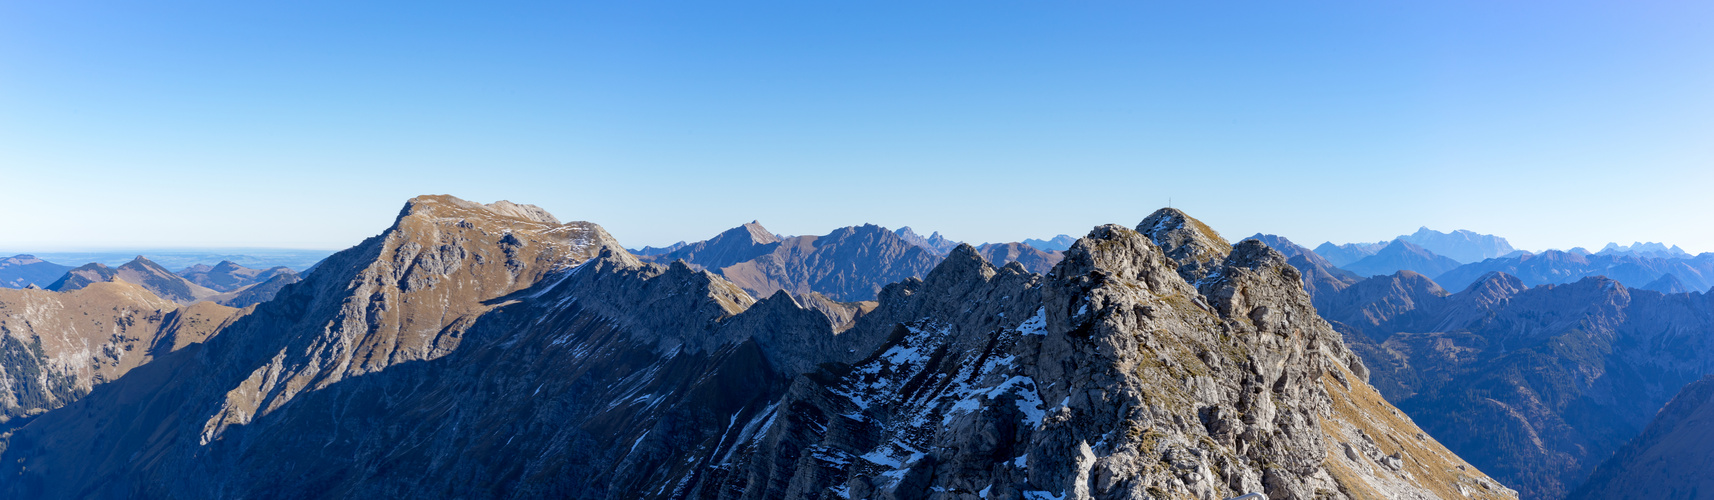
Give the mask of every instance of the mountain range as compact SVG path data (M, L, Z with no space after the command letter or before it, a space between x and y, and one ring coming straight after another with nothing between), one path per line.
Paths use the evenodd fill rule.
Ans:
M1645 428L1651 418L1684 385L1713 371L1714 295L1633 289L1607 277L1584 277L1569 283L1532 283L1498 270L1489 272L1450 293L1428 276L1406 270L1356 281L1313 279L1334 272L1305 260L1296 260L1319 314L1335 326L1372 371L1375 387L1447 443L1448 447L1530 499L1563 498L1584 482L1592 470ZM1577 259L1641 259L1634 256L1580 256L1556 251L1549 255Z
M44 290L0 290L0 477L2 498L387 496L641 498L1224 498L1257 491L1275 498L1600 498L1698 495L1701 469L1661 463L1706 463L1708 373L1714 373L1714 296L1697 292L1711 255L1686 258L1665 245L1644 244L1595 252L1516 252L1501 237L1423 230L1384 243L1319 247L1354 258L1343 263L1278 236L1258 234L1235 245L1181 211L1163 208L1133 226L1101 225L1057 250L1024 243L970 245L872 225L846 226L818 236L779 236L753 221L701 241L629 252L595 223L563 222L535 206L424 195L410 201L389 229L303 272L223 262L171 271L140 255L114 268L96 263L67 270ZM1439 251L1495 255L1462 265Z
M168 350L59 408L36 414L2 438L0 492L11 498L406 497L740 498L1226 498L1257 491L1274 498L1510 498L1515 494L1455 455L1367 383L1368 369L1315 310L1287 257L1254 240L1230 246L1211 229L1175 210L1158 211L1136 226L1100 225L1072 244L1048 274L1032 273L1020 261L997 267L970 245L954 246L919 277L905 276L874 290L872 308L845 328L783 285L764 295L682 257L659 264L639 260L592 222L564 223L529 205L472 203L443 195L413 198L390 228L328 260L203 340ZM863 282L825 259L913 264L924 250L877 226L853 226L821 237L743 238L768 250L722 269L766 262L793 269L834 269L826 273L756 273L773 283L812 284L830 297ZM719 264L733 258L724 240L692 253ZM103 281L71 292L17 291L34 294L75 294L132 284ZM44 332L5 334L28 346ZM76 356L44 344L47 356Z

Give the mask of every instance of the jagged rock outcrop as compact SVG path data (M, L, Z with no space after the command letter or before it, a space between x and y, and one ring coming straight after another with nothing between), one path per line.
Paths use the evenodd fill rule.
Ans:
M1202 223L1175 209L1168 208L1157 211L1141 222L1135 229L1168 253L1167 257L1179 263L1178 273L1188 282L1195 284L1210 273L1231 251L1231 245L1216 232Z
M1569 498L1577 500L1644 498L1699 499L1714 498L1714 475L1710 474L1709 465L1714 463L1714 374L1687 385L1662 408L1644 431L1595 469L1589 480L1576 490Z
M0 490L7 498L148 497L760 498L1222 498L1257 490L1276 498L1505 498L1510 493L1442 448L1364 383L1365 368L1315 312L1286 258L1253 240L1208 260L1186 246L1212 246L1206 238L1182 237L1163 225L1151 235L1118 226L1098 226L1045 277L1014 263L996 269L968 244L955 247L931 272L884 286L873 308L837 334L832 320L788 293L769 293L760 301L721 275L684 265L641 263L592 223L557 224L445 196L414 199L389 231L339 254L205 343L184 347L14 431L0 457Z
M986 260L997 265L1002 265L1017 262L1030 272L1041 274L1047 272L1064 257L1063 251L1043 251L1022 243L987 243L975 248Z
M1460 266L1458 261L1436 254L1414 244L1401 239L1393 241L1373 254L1341 267L1360 276L1388 275L1403 270L1407 270L1426 276L1437 276Z
M0 258L0 288L22 289L33 285L39 288L44 287L56 281L73 267L66 266L46 261L33 255L20 254L10 257Z
M218 295L217 291L195 284L140 255L131 261L116 268L111 268L99 263L91 263L71 270L58 280L44 288L55 291L73 291L99 282L122 281L138 285L158 296L182 304L187 304Z
M208 338L238 312L231 308L204 302L184 307L164 299L134 284L121 281L92 283L74 291L56 292L38 289L0 289L0 433L22 423L21 419L64 406L88 393L93 387L118 378L154 358Z
M1441 448L1363 383L1363 367L1313 311L1296 275L1282 256L1251 240L1210 266L1182 246L1212 246L1195 238L1168 238L1165 249L1139 231L1103 225L1078 242L1047 278L1010 266L996 270L967 247L954 252L925 279L888 286L877 309L852 330L895 324L887 342L862 361L798 379L771 411L730 427L731 449L714 451L729 456L676 489L685 498L811 498L831 493L848 498L1224 498L1264 490L1273 498L1505 496L1511 494ZM1200 291L1178 275L1182 269L1203 270ZM1166 256L1187 255L1186 263Z

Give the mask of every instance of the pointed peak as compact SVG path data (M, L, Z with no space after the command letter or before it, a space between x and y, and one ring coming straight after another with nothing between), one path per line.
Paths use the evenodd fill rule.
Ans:
M1232 245L1203 223L1174 208L1163 208L1150 215L1137 226L1136 231L1148 238L1168 256L1179 264L1179 274L1188 282L1194 283L1206 275L1212 267L1217 265L1231 253Z
M972 275L979 275L983 281L991 278L995 273L995 268L973 247L966 243L960 243L949 252L945 258L928 273L924 280L925 283L938 283L944 280L950 280L954 282L965 281Z
M753 221L731 229L721 234L720 236L731 236L746 239L754 244L763 245L781 241L776 235L769 231L757 221Z

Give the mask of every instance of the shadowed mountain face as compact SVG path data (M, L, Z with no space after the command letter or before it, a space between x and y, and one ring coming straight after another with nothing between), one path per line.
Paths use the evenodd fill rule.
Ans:
M1562 498L1584 480L1590 470L1634 436L1683 385L1714 371L1714 302L1703 293L1671 294L1628 288L1608 278L1586 278L1573 283L1530 287L1520 278L1492 272L1450 296L1422 276L1403 272L1393 276L1369 278L1335 294L1316 296L1317 310L1345 333L1344 339L1372 371L1375 386L1457 453L1532 499Z
M98 263L92 263L73 269L60 279L46 288L55 291L68 291L80 289L97 282L122 281L138 285L160 297L183 304L187 304L218 295L217 291L196 284L141 256L137 256L133 261L113 269Z
M53 283L73 267L45 261L32 255L21 254L0 259L0 288L10 288L21 289L32 285L41 288Z
M1571 495L1572 499L1644 498L1700 499L1714 498L1714 476L1709 475L1709 465L1714 463L1714 374L1686 386L1657 414L1644 431L1598 467L1587 482Z
M220 292L233 292L250 285L264 282L282 274L297 274L289 268L281 266L266 269L251 269L229 261L222 261L213 266L198 265L179 271L178 275L195 284Z
M0 289L0 433L23 423L21 419L64 406L88 393L93 387L116 379L151 360L203 340L217 331L237 310L209 303L182 306L161 298L135 284L120 281L95 283L69 292Z
M1403 269L1427 276L1436 276L1460 266L1457 261L1434 253L1414 244L1401 240L1395 240L1373 254L1341 267L1360 276L1390 275Z
M1314 311L1284 257L1253 241L1232 248L1182 214L1158 214L1143 232L1103 225L1075 244L1049 277L990 265L969 245L955 247L933 271L884 287L874 308L837 335L825 315L780 292L759 301L722 276L685 266L639 263L594 224L557 222L446 197L420 197L381 235L341 253L208 341L160 358L13 432L0 456L1 491L14 498L408 497L729 498L1087 498L1228 497L1259 490L1274 498L1505 497L1510 494L1428 437L1364 383L1365 369ZM871 226L813 239L829 246L897 234Z
M1644 287L1670 274L1686 288L1693 291L1705 291L1714 286L1714 254L1705 254L1692 258L1664 258L1624 254L1591 255L1549 250L1538 254L1530 254L1508 259L1492 259L1458 267L1436 277L1436 281L1449 288L1460 289L1486 273L1499 271L1515 276L1530 285L1571 283L1590 276L1604 276L1635 287Z

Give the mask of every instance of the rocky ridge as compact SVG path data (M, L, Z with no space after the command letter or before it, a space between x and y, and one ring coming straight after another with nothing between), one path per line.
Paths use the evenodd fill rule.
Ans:
M828 316L781 290L756 299L731 279L681 263L658 265L637 260L592 223L562 224L528 210L502 210L445 196L413 199L390 230L334 257L208 341L175 351L14 432L0 458L1 492L16 498L392 496L636 498L1220 498L1261 490L1276 498L1507 497L1509 493L1441 447L1366 385L1364 366L1316 314L1285 257L1254 241L1231 247L1200 223L1176 211L1157 213L1138 228L1098 226L1044 277L1014 262L998 269L965 244L920 278L906 277L879 290L875 306L838 334Z

